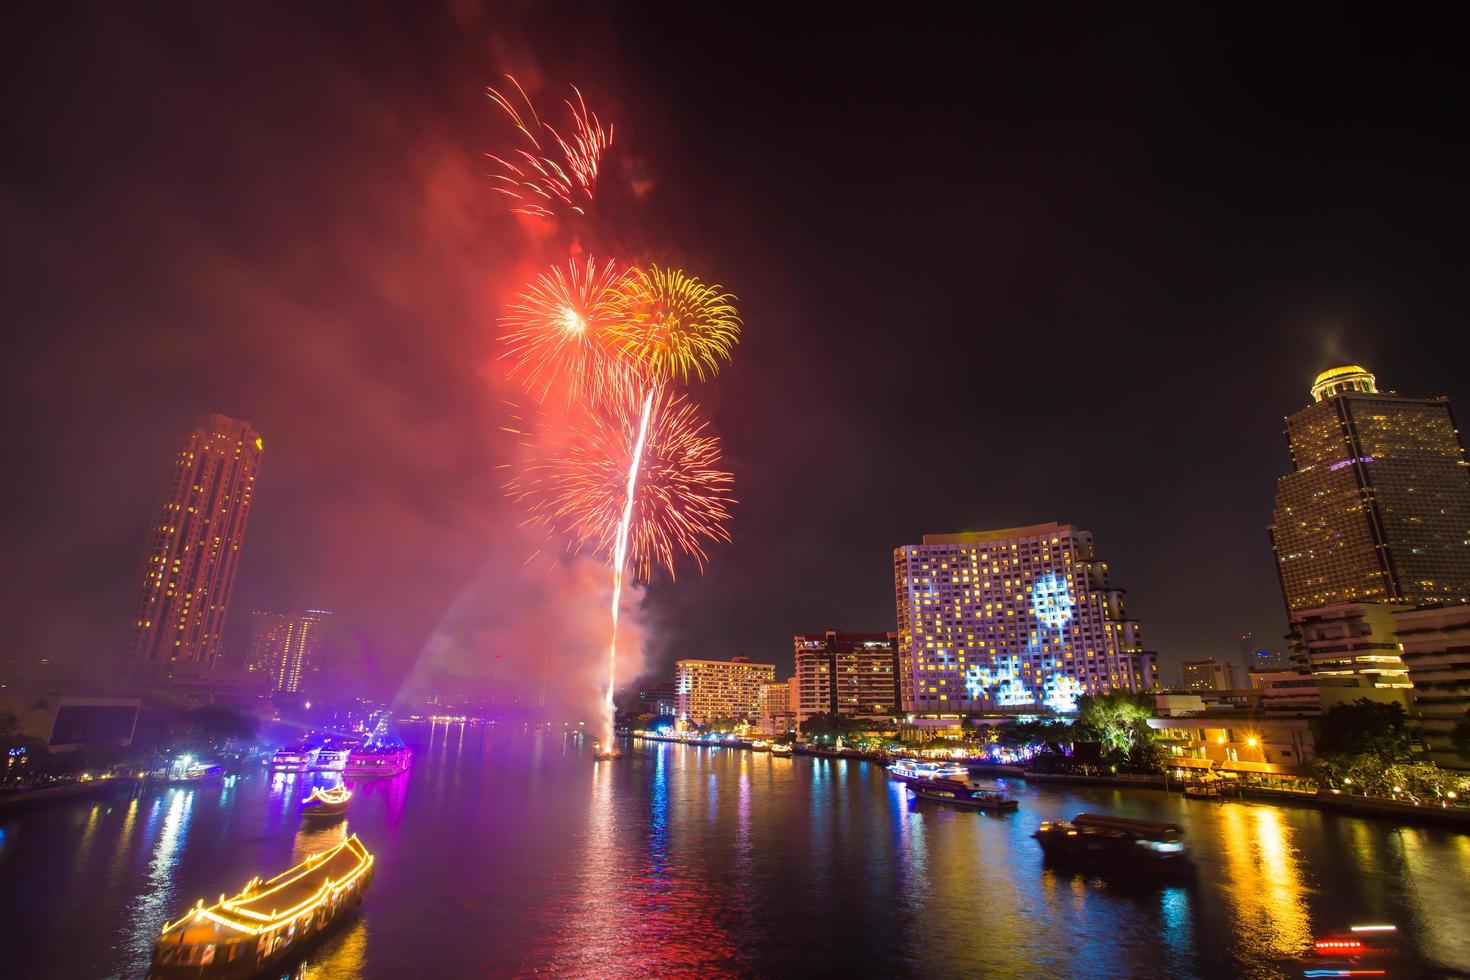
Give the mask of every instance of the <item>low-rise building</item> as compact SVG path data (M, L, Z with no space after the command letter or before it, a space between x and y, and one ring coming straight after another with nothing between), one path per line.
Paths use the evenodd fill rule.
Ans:
M1434 763L1449 768L1470 769L1470 760L1460 755L1452 744L1451 735L1456 725L1470 717L1470 648L1470 605L1456 603L1396 612L1395 619L1402 658L1413 686L1412 723Z
M1314 675L1333 676L1363 676L1375 687L1408 689L1411 685L1407 669L1401 660L1392 604L1376 603L1343 603L1296 611L1291 616L1292 642L1299 661Z

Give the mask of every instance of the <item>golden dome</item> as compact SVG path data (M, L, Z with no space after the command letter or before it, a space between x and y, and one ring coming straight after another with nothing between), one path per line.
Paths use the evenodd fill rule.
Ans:
M1358 365L1345 365L1331 368L1320 373L1315 379L1311 389L1314 400L1318 401L1349 391L1377 393L1375 376L1366 369Z

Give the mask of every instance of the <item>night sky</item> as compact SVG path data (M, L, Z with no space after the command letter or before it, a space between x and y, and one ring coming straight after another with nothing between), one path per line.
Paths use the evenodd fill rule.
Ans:
M459 668L568 639L555 631L581 572L534 563L501 487L513 451L501 426L509 397L494 321L539 248L491 190L483 155L507 136L483 89L512 70L549 103L574 81L617 130L615 153L653 179L638 231L664 255L739 294L745 337L721 377L691 391L725 441L739 496L731 544L647 591L642 623L652 661L738 655L789 665L795 631L894 628L891 550L929 534L1063 520L1091 530L1170 681L1181 658L1233 657L1242 629L1277 643L1286 626L1267 534L1275 480L1289 467L1281 417L1307 403L1313 375L1344 360L1366 364L1386 388L1470 404L1464 310L1467 205L1462 18L1394 24L1301 6L1026 16L983 5L968 19L921 6L886 8L887 18L803 21L723 6L473 4L35 5L10 14L0 56L7 97L0 134L0 295L9 341L4 387L7 658L100 661L122 650L140 547L176 441L196 413L215 410L252 421L267 447L236 591L228 654L238 657L249 607L332 608L372 667L391 681L430 651L451 649Z

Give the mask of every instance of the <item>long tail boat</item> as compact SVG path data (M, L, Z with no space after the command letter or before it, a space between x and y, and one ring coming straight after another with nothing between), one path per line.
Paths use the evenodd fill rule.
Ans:
M305 949L315 938L359 904L372 876L374 859L355 834L335 847L308 857L305 861L269 880L253 879L236 895L206 907L202 900L179 920L165 925L155 944L150 977L244 978L254 976Z
M306 818L323 819L333 819L343 816L353 793L344 786L338 786L325 789L316 786L302 802L302 816Z

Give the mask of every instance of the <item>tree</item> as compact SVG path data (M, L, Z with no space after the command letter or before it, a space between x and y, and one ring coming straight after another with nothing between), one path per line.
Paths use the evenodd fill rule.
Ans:
M1317 723L1316 743L1319 756L1358 754L1374 756L1387 761L1408 758L1412 744L1407 726L1407 719L1401 703L1383 702L1362 698L1351 703L1334 705Z
M252 741L258 733L259 723L255 716L241 713L219 705L207 704L186 712L182 719L187 726L193 739L214 749L221 748L230 741Z
M848 737L862 731L864 727L863 723L840 715L828 713L819 713L811 716L800 725L802 733L809 737Z
M1115 760L1126 760L1138 744L1152 740L1151 731L1146 724L1154 708L1153 698L1148 694L1116 690L1104 693L1083 695L1078 702L1078 726L1102 744L1105 754Z

